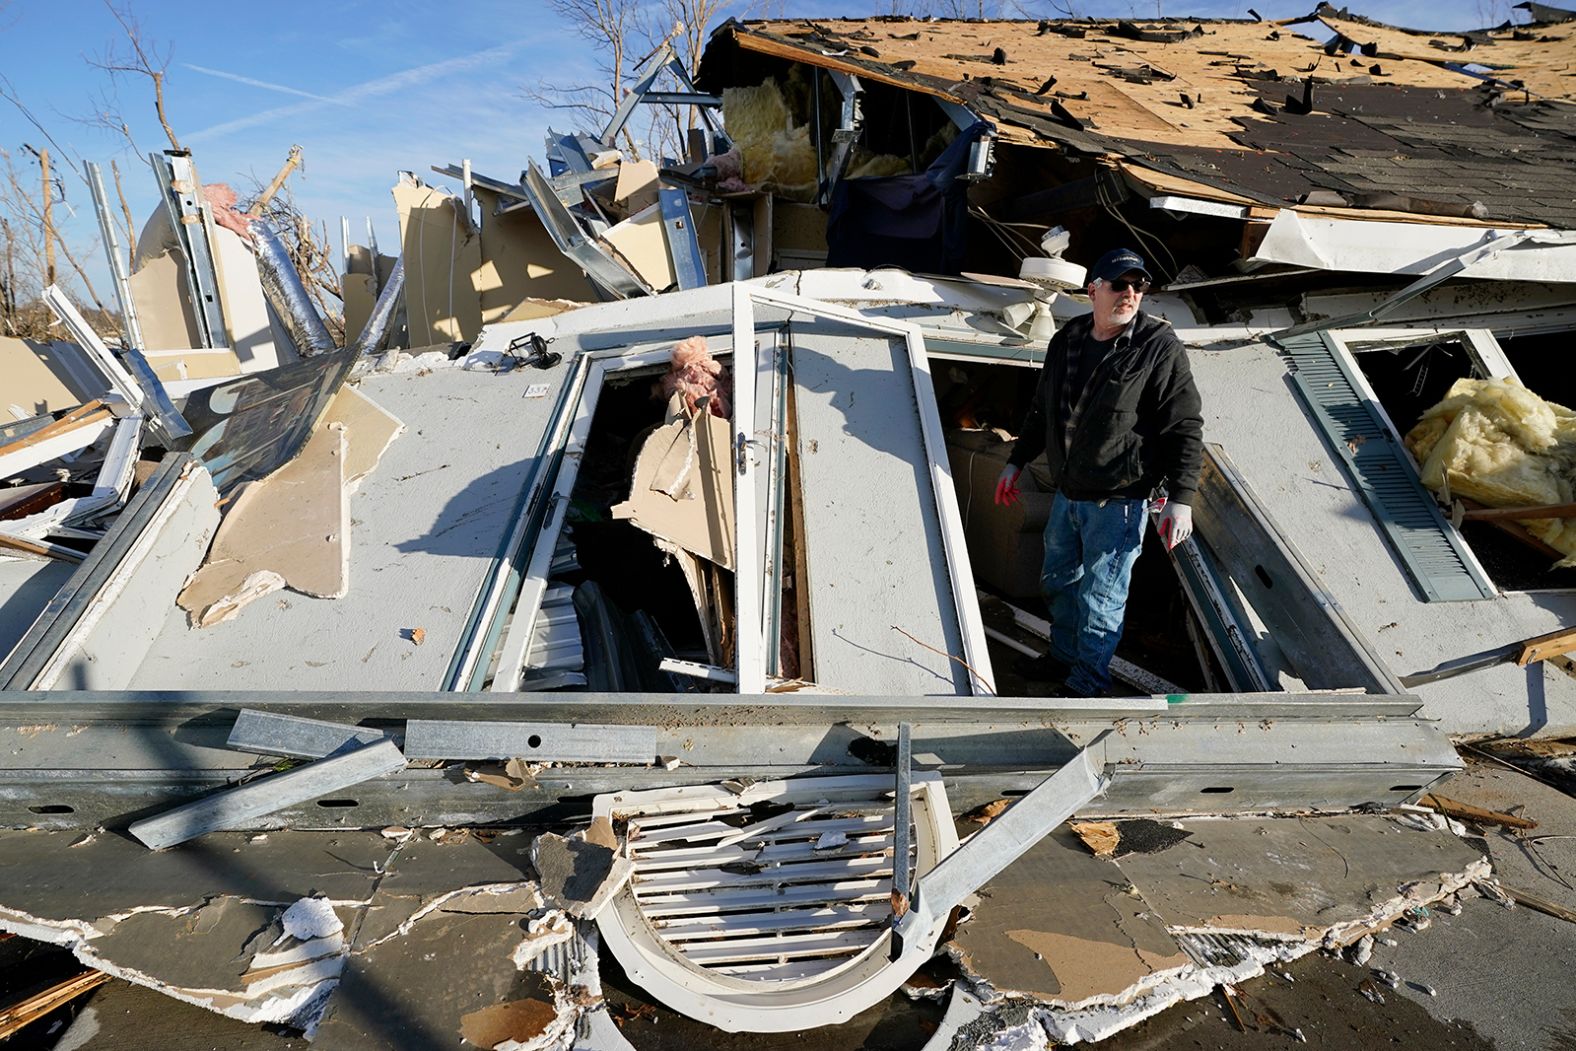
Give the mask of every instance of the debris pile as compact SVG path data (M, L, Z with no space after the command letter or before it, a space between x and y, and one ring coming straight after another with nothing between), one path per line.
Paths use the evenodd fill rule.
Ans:
M1568 800L1552 788L1529 817L1506 770L1469 765L1450 737L1576 733L1576 607L1546 591L1576 556L1566 345L1576 326L1576 215L1569 192L1574 91L1545 53L1571 44L1486 29L1471 70L1431 41L1323 8L1302 20L1255 22L780 20L721 26L693 71L666 44L641 63L605 127L551 136L514 183L446 165L458 191L395 175L396 245L344 245L337 316L276 235L176 150L150 158L161 195L129 271L111 248L122 330L106 340L55 286L43 295L71 342L0 345L0 842L0 931L62 947L82 965L243 1022L284 1024L335 1050L453 1042L504 1050L620 1047L642 1018L737 1032L812 1031L880 1011L945 1014L929 1047L1092 1042L1217 989L1234 1024L1300 1040L1309 1034L1243 984L1318 951L1350 962L1353 1004L1445 992L1407 942L1474 919L1475 897L1576 917L1556 860L1565 829L1527 838ZM1142 303L1180 338L1205 402L1207 442L1189 540L1141 548L1112 696L1062 697L1033 670L1051 638L1037 583L1054 486L1031 466L1011 512L991 497L1056 327L1092 309L1073 261L1136 241L1160 280ZM624 128L640 106L692 108L680 156L635 157ZM1568 778L1567 752L1534 740L1491 755ZM18 1010L30 1020L94 989L81 973ZM634 988L604 991L597 971L603 946Z

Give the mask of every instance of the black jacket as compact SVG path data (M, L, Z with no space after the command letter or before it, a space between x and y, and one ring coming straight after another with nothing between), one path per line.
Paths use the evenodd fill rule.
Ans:
M1190 505L1196 494L1202 455L1201 403L1183 346L1167 322L1140 312L1091 373L1075 431L1067 436L1058 392L1065 379L1066 346L1069 339L1091 340L1093 320L1089 314L1069 321L1052 337L1031 406L1008 462L1021 468L1044 450L1055 491L1077 500L1146 497L1163 483L1171 500Z

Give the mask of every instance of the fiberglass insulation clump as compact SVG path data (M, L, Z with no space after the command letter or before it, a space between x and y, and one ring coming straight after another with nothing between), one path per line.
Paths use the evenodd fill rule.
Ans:
M808 125L794 124L782 92L775 81L767 80L758 86L727 88L722 92L724 123L742 154L745 181L753 187L771 186L780 188L792 196L807 200L813 198L817 180L815 148L810 139Z
M1576 411L1544 400L1511 379L1463 379L1454 383L1443 400L1425 412L1404 441L1420 465L1423 483L1443 497L1463 496L1492 507L1540 506L1576 502ZM1557 565L1576 565L1576 519L1531 519L1520 522L1528 531L1566 556Z

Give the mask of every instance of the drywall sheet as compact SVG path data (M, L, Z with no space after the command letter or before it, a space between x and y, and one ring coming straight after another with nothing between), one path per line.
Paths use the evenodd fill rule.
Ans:
M232 616L248 603L285 586L316 597L341 598L348 584L349 528L348 496L375 467L389 445L404 429L401 422L353 387L344 386L334 395L318 431L299 457L270 477L245 489L225 519L208 560L180 595L180 605L191 613L193 626L208 627Z
M375 468L392 441L405 431L402 422L358 389L347 385L339 389L324 416L325 422L342 424L346 428L348 441L345 471L346 484L351 492Z
M1352 815L1328 818L1203 820L1178 821L1176 827L1191 834L1185 842L1151 854L1133 854L1118 861L1121 869L1149 905L1172 927L1257 932L1288 937L1322 937L1325 930L1345 924L1359 924L1402 895L1400 888L1425 888L1448 874L1463 873L1483 860L1482 853L1451 833L1412 828L1383 815Z
M216 226L212 242L221 303L232 350L240 363L241 371L249 373L274 368L281 362L274 343L268 305L264 296L255 256L239 235L227 228Z
M0 394L0 423L53 413L89 401L109 388L102 380L93 385L87 381L95 374L85 363L85 356L73 344L27 340L0 336L0 377L5 378Z
M234 377L251 370L243 370L241 362L234 352L227 348L205 349L152 351L145 354L145 358L157 377L167 383L189 380L213 379Z
M269 477L246 487L226 514L207 561L179 594L178 603L193 615L193 626L206 627L233 614L240 606L282 585L314 597L339 598L349 589L349 512L345 470L348 445L345 425L325 420L296 459ZM272 573L269 589L260 587L253 574Z
M406 265L405 303L410 346L424 346L474 339L482 325L477 277L482 264L480 237L463 211L462 201L447 192L415 182L400 181L392 190L400 222L402 250Z
M359 338L369 318L376 299L373 289L373 279L369 274L347 273L341 275L341 284L343 303L343 316L346 346L353 345Z
M498 195L473 187L481 212L481 264L476 276L482 322L489 325L509 317L518 318L517 307L529 300L567 300L594 303L598 298L583 273L559 251L534 211L523 207L502 215L496 214Z
M963 655L962 635L952 597L931 475L922 435L911 369L903 339L819 323L793 326L791 334L798 421L797 450L801 481L816 682L839 690L876 695L968 694L968 672L944 654Z
M500 837L485 843L461 829L438 838L341 829L321 832L213 833L198 843L152 852L121 835L0 831L8 877L0 891L0 928L65 947L85 964L231 1018L309 1027L322 1020L316 1044L341 1050L460 1044L463 1032L479 1048L531 1035L530 1019L563 1035L599 997L594 956L565 915L547 905L529 880L531 836ZM390 998L389 990L421 991Z
M642 530L726 568L733 569L733 474L728 454L731 446L731 425L728 420L705 413L690 420L678 420L661 427L648 436L637 458L629 500L611 507L613 517L627 519Z
M655 204L608 229L601 239L604 244L613 249L619 259L649 285L659 292L673 286L676 280L669 255L659 206Z
M251 603L229 622L196 632L187 627L187 612L171 604L153 648L133 679L139 689L440 689L475 600L507 536L570 356L564 363L551 370L518 370L502 376L453 368L369 376L357 388L405 422L410 432L389 446L376 470L364 479L352 498L354 524L350 537L353 585L344 597L329 603L284 593ZM547 397L523 398L528 386L548 383ZM411 631L424 628L423 644L412 642Z
M186 281L184 257L177 249L147 258L130 276L128 282L146 350L183 349L202 345Z
M959 927L949 950L967 970L999 993L1026 995L1063 1004L1075 1004L1093 997L1115 997L1147 978L1186 966L1190 960L1146 903L1130 893L1127 879L1115 863L1095 857L1065 827L1047 837L980 889L980 902L969 921Z

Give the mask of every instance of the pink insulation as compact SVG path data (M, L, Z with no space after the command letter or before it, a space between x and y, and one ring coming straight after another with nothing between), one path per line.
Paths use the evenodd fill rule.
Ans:
M662 389L665 395L680 394L688 411L694 412L701 399L708 399L707 406L711 414L726 419L731 415L731 376L727 375L722 364L712 357L702 336L692 336L681 341L674 347L669 373L662 379Z
M236 209L237 195L231 187L223 183L210 183L203 186L204 196L212 212L215 223L220 226L231 230L246 240L252 239L249 227L251 218Z

